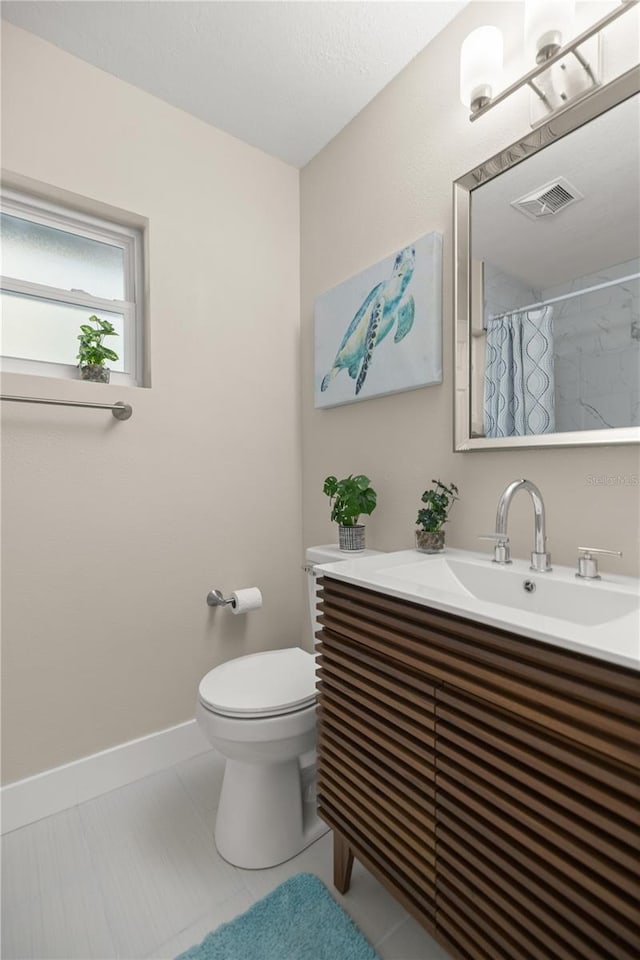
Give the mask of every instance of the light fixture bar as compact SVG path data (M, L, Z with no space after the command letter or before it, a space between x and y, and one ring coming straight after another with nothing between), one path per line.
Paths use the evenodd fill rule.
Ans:
M638 4L639 0L623 0L619 5L586 30L564 46L541 64L535 67L515 82L495 96L488 103L469 115L469 119L472 123L523 86L528 85L540 96L540 91L532 82L552 65L572 52L584 66L583 60L576 51L577 48L599 32L624 13Z
M543 103L544 103L550 110L552 106L548 98L544 92L535 84L533 80L529 80L528 83L531 88Z

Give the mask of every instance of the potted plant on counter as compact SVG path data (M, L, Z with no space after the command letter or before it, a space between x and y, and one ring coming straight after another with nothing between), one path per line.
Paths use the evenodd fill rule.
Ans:
M81 332L77 338L80 342L79 352L77 356L81 379L101 383L109 383L110 377L110 369L105 366L106 360L117 361L119 356L112 350L103 344L104 338L108 336L119 336L110 322L92 315L87 324L81 324L80 328ZM98 326L90 326L91 322Z
M369 478L364 475L349 476L339 481L335 476L329 476L324 480L323 492L330 498L331 510L331 520L339 524L339 546L342 551L360 551L365 549L365 526L358 523L361 514L370 515L376 507L377 496L370 484Z
M447 485L438 480L431 480L435 484L435 488L427 490L422 494L421 500L426 506L419 510L416 522L419 527L416 531L416 549L421 552L434 553L442 551L444 547L445 533L443 526L449 519L449 513L454 503L458 498L458 489L454 483Z

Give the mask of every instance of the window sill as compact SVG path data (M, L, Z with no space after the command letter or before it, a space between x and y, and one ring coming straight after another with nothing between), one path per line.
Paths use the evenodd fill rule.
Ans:
M8 395L65 401L106 402L132 402L137 390L149 388L133 384L114 383L104 384L85 381L23 373L7 372L2 371L2 393Z

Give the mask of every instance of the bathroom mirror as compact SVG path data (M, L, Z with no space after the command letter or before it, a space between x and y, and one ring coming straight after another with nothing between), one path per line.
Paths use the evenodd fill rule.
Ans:
M640 70L638 66L551 120L454 183L455 309L455 450L460 451L533 446L640 443Z

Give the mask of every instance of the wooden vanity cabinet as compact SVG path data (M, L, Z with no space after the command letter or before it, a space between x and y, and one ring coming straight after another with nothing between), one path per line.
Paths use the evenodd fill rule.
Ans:
M387 884L407 908L415 909L433 924L435 896L435 689L432 682L409 670L398 669L378 655L347 639L325 631L317 648L318 656L319 782L321 816L344 838L362 861ZM348 877L336 871L337 884L341 890L348 886ZM344 871L349 871L350 858L338 851L338 859L344 857Z
M363 862L450 953L460 960L633 960L640 956L639 674L635 671L325 577L320 583L318 663L319 719L319 813L334 830L336 886L347 890L353 855Z

